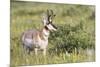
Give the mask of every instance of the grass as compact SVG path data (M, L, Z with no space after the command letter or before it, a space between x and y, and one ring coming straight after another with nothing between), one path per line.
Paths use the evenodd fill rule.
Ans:
M10 39L11 47L11 66L28 65L52 64L56 64L60 63L60 64L64 63L68 63L85 62L91 62L95 61L95 15L94 17L95 10L95 6L87 5L80 5L62 4L57 4L51 3L53 4L47 3L29 2L22 2L14 1L12 2L11 3L11 25L10 29L11 35ZM58 31L56 32L51 33L49 39L49 43L48 47L47 56L44 58L41 53L40 51L38 54L38 56L35 56L33 51L29 56L29 54L25 54L23 50L20 38L21 38L21 34L25 31L29 29L41 29L43 26L41 22L41 17L43 12L47 10L48 9L52 9L56 15L56 16L54 19L54 24L58 27ZM67 54L66 51L67 51L71 52ZM78 54L77 55L77 50L80 53ZM36 58L37 57L39 58Z

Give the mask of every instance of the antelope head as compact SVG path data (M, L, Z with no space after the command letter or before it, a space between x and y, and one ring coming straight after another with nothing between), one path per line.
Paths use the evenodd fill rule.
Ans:
M44 25L44 27L50 31L56 31L57 29L57 27L53 24L53 20L56 15L53 13L53 10L47 10L46 14L43 15L43 17L42 21Z

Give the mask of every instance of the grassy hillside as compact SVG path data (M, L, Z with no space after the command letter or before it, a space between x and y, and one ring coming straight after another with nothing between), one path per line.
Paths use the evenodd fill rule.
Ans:
M67 63L80 62L95 61L95 6L87 5L80 5L62 4L47 3L29 2L22 2L15 1L11 2L11 14L10 12L11 20L10 24L11 44L11 65L31 65L42 64ZM39 58L36 58L34 54L34 52L30 55L26 54L26 56L23 52L23 50L20 38L22 33L27 30L30 29L40 29L44 26L43 25L41 22L42 14L48 9L52 9L56 15L56 16L54 19L54 23L58 28L57 32L52 32L50 35L49 40L49 44L46 58L43 58L41 51L38 55Z

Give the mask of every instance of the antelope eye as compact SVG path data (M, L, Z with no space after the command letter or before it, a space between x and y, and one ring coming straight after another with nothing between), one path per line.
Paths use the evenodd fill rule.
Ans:
M50 21L51 22L52 22L51 18Z

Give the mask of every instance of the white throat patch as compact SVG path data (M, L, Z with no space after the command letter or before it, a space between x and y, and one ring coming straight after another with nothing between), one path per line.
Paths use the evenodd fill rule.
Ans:
M46 29L43 29L43 33L45 36L49 36L49 31L45 30Z

